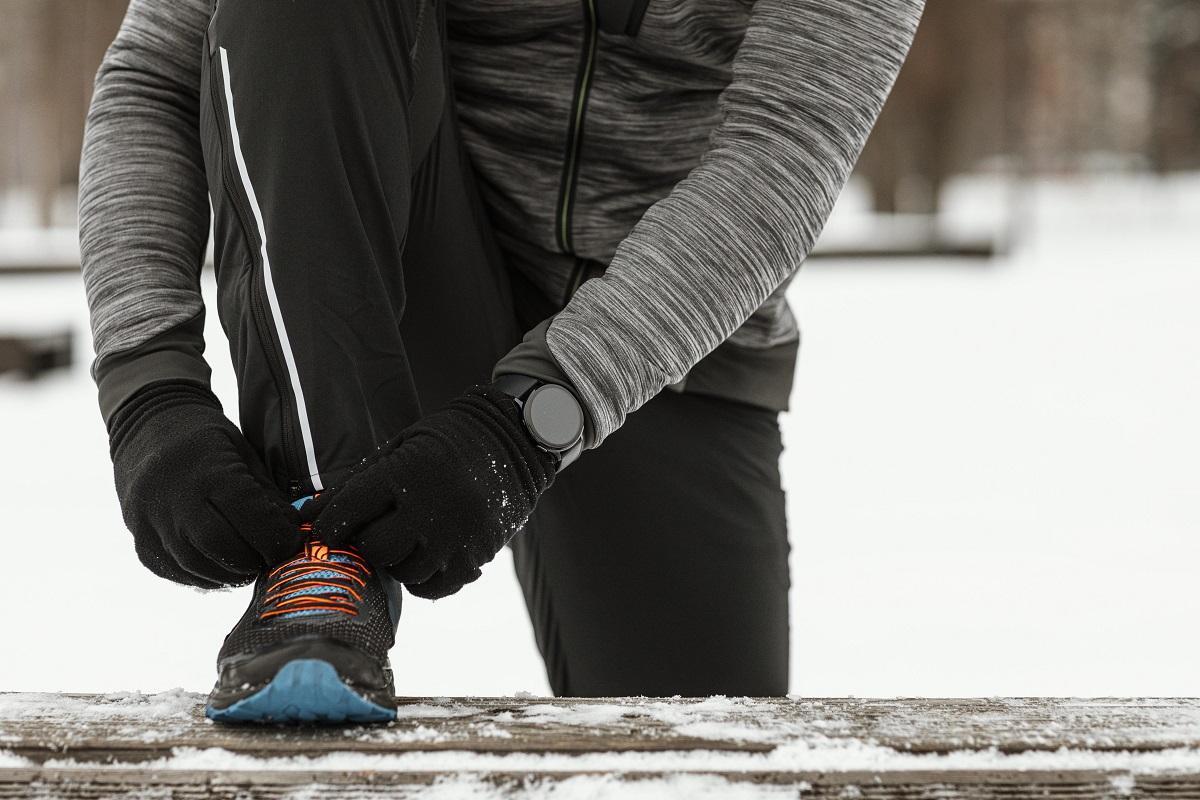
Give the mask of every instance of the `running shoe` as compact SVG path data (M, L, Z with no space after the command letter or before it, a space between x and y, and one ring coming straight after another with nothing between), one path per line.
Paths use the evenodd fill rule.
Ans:
M218 656L218 679L206 705L206 715L217 722L283 724L308 723L367 723L392 721L396 716L392 672L387 655L394 643L401 602L400 584L388 575L372 569L353 548L333 549L311 537L311 523L303 524L300 531L308 538L300 554L259 577L250 606L225 640Z

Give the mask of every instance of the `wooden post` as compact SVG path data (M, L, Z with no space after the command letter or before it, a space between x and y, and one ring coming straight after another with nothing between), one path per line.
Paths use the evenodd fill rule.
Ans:
M0 335L0 374L14 373L27 379L37 378L49 371L70 366L72 362L73 334L68 330L49 335L31 336L18 336Z

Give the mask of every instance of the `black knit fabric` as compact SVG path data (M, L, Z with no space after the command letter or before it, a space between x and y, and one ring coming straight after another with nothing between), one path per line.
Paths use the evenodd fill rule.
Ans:
M269 479L261 462L237 428L224 416L218 399L204 386L171 382L149 386L123 405L110 421L109 432L116 488L126 525L133 534L138 558L154 573L174 582L209 588L248 583L266 567L294 555L304 542L297 532L299 519L283 494Z
M481 569L524 526L539 496L553 481L557 459L534 444L511 397L490 386L477 387L405 430L364 464L340 490L334 492L315 523L318 537L333 544L352 543L373 564L383 565L416 596L430 598L448 596L479 577Z

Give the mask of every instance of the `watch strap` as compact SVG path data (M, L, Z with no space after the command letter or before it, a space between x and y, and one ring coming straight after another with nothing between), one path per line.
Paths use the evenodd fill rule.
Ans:
M498 376L493 382L493 386L517 400L522 400L535 388L543 383L540 379L524 375L510 373Z

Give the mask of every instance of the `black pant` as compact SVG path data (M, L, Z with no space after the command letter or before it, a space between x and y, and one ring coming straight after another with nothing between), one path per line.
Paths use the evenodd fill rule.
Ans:
M509 274L493 239L457 128L440 5L424 0L291 1L219 0L207 37L201 97L201 136L214 210L219 312L238 376L241 425L279 482L297 495L338 485L353 465L420 416L480 381L527 328L556 310L526 282ZM788 686L788 549L778 465L781 446L776 413L727 401L665 392L629 418L626 426L559 476L514 544L518 573L555 693L581 695L782 694Z

